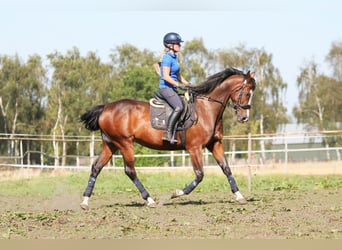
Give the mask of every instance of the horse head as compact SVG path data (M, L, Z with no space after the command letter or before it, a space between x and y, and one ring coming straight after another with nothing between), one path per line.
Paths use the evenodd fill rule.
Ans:
M253 95L256 85L254 77L255 73L253 71L251 74L249 70L246 75L243 75L242 83L240 80L239 85L235 91L231 94L231 99L233 103L233 107L235 111L237 116L237 120L242 123L247 122L249 119L250 110L251 106L251 103Z
M256 86L254 78L255 72L251 73L249 70L247 74L245 74L241 71L234 68L227 68L227 69L208 77L201 85L191 87L191 91L199 98L206 99L210 102L220 103L224 109L225 108L229 99L231 99L233 103L233 108L235 109L238 121L242 123L249 121L249 110L250 110L253 93Z

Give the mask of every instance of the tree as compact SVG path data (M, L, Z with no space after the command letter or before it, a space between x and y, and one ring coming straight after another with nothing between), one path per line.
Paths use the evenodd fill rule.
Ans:
M202 38L198 38L191 41L186 42L184 46L180 57L180 61L182 70L182 75L190 82L197 84L204 80L208 75L215 73L212 66L215 65L210 63L213 59L213 54L210 53L205 46Z
M65 135L79 135L82 130L82 125L79 121L79 116L88 108L96 104L107 102L109 98L108 92L111 87L112 66L101 63L100 59L93 52L89 52L86 57L82 57L78 49L74 48L68 51L65 56L57 52L47 56L53 68L53 72L51 86L48 95L47 118L48 122L48 127L54 137L53 148L55 159L55 165L59 165L59 157L60 153L59 146L59 138L63 140L62 149L62 165L66 165L66 159L65 157L67 153L75 153L76 147L66 148Z
M337 80L341 82L342 80L342 41L338 41L340 42L333 42L330 50L328 56L327 54L326 59L330 64L333 69L333 75Z
M301 69L301 73L297 80L298 87L300 88L299 95L299 105L294 107L293 111L298 123L302 123L306 124L306 127L310 129L314 128L320 131L333 130L338 128L340 122L342 121L340 111L342 106L341 104L342 84L335 79L328 77L318 72L318 65L312 61L305 67ZM338 143L335 139L329 139L324 136L323 143L327 148L330 145ZM327 149L327 159L329 159L329 152Z
M288 85L281 78L279 70L275 68L272 62L272 55L267 53L264 49L247 49L243 44L228 50L219 50L217 53L217 61L223 68L232 67L241 69L243 72L252 71L256 71L256 81L257 85L252 103L252 107L251 112L252 118L250 122L258 122L260 127L259 131L260 133L275 132L279 124L280 125L286 123L289 119L286 114L286 108L283 103L284 93ZM226 123L226 134L230 134L231 127L228 120ZM246 134L247 131L240 131L241 133Z
M230 49L221 49L217 50L216 54L217 62L219 66L219 68L225 68L230 67L239 68L243 71L247 71L251 69L251 65L250 56L252 56L252 52L248 50L244 44L242 44Z
M329 96L331 99L330 103L332 107L331 107L330 111L334 114L330 114L333 122L336 126L336 128L340 129L342 125L338 126L338 123L342 124L342 120L340 112L342 109L342 97L341 99L342 93L342 41L332 43L328 56L327 54L326 59L330 64L333 69L332 79L328 80L326 85L321 87L325 87L322 93L329 93L329 95L324 95L328 98Z
M341 97L342 91L341 84L336 79L330 78L318 72L318 65L312 61L305 67L301 69L301 73L297 80L297 82L299 89L299 105L294 107L293 111L298 123L305 123L309 129L315 128L321 131L333 129L336 129L337 123L342 121L340 113L341 103Z
M112 50L110 57L112 61L113 66L116 70L117 72L122 73L133 68L138 67L148 66L152 67L155 62L156 64L157 60L157 59L152 51L148 50L149 49L144 49L141 51L136 47L134 45L128 44L124 44L120 46L118 46Z
M159 78L156 74L153 65L157 62L157 58L154 53L146 49L141 51L133 45L125 44L116 48L111 55L110 55L115 73L115 82L113 82L113 87L110 93L111 100L116 100L126 98L130 98L132 99L146 101L152 97L154 92L158 90L159 82Z
M16 134L39 134L44 112L43 104L46 84L46 72L42 65L41 57L37 55L29 56L29 57L26 63L20 60L18 55L14 56L15 57L5 56L0 57L0 104L2 125L0 131L4 133L9 133L11 139ZM8 154L14 155L17 148L12 140L11 144L8 148Z
M125 73L120 80L116 83L115 88L112 92L112 96L114 100L125 98L135 99L136 100L147 101L153 97L153 93L158 90L159 81L152 67L144 66L140 67L133 68Z

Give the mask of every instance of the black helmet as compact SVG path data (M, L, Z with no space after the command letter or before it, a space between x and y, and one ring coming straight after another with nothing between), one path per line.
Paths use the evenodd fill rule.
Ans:
M175 44L183 42L183 40L182 40L180 35L174 32L169 32L171 33L168 33L164 36L163 41L165 47L168 47L168 44Z

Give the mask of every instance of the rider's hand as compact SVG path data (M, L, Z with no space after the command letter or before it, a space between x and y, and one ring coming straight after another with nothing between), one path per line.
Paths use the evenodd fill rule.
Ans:
M178 86L179 89L186 90L188 89L188 86L184 85L183 83L179 83Z

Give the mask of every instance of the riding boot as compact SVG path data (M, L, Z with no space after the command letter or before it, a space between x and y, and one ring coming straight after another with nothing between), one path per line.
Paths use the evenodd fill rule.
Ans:
M168 121L167 129L163 134L162 140L167 141L171 142L173 135L176 129L175 126L181 113L181 110L177 108L171 113L171 114ZM174 139L173 142L176 143L178 142Z

